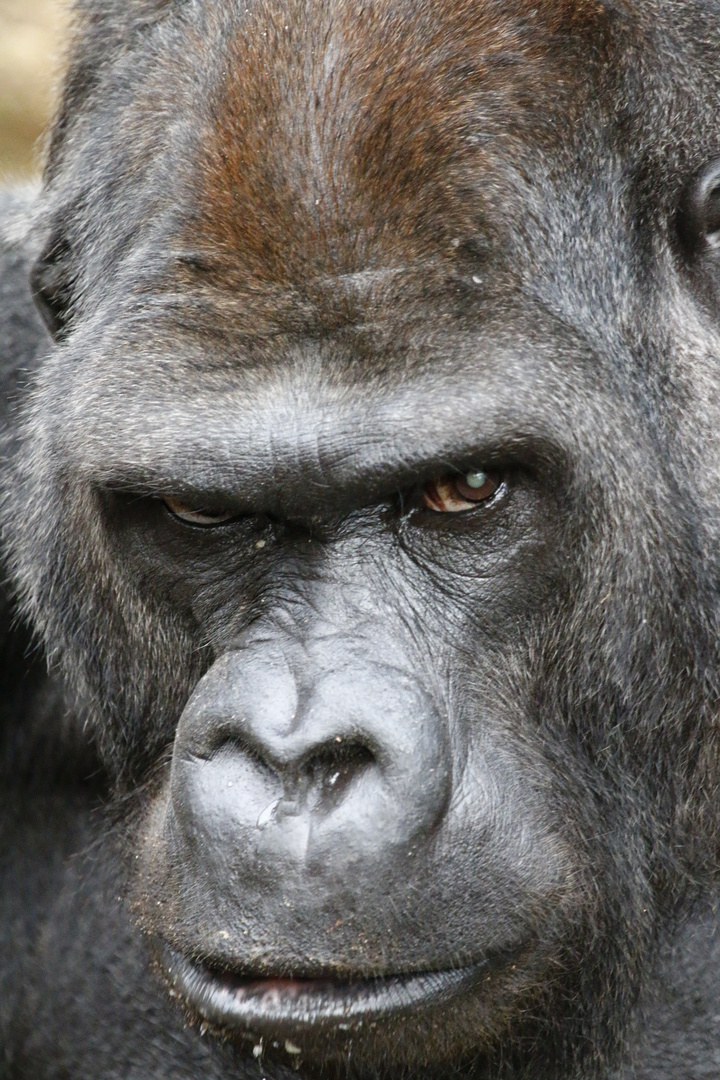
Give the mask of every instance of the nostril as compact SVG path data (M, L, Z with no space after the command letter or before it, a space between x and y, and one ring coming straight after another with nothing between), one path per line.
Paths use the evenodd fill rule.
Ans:
M218 725L205 740L205 745L201 751L196 748L185 750L185 757L199 759L209 762L224 756L243 759L250 767L260 772L277 776L280 770L278 764L273 761L271 753L248 733L238 731L237 727L222 723Z
M376 763L375 754L363 743L351 740L345 740L338 736L332 741L317 748L303 760L301 767L301 774L309 791L314 793L320 802L333 805L340 801L348 787L362 774Z
M323 804L334 805L340 802L349 786L362 774L377 763L376 754L363 742L358 739L336 736L324 743L316 743L304 752L294 752L290 746L264 745L236 730L228 731L225 725L220 725L203 747L184 747L180 758L189 764L211 765L222 769L224 761L229 767L240 768L244 778L241 787L253 776L255 782L279 782L288 798L310 806Z

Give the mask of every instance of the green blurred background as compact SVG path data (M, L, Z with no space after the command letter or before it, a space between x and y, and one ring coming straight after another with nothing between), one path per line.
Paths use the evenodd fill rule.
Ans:
M38 173L42 159L42 136L54 106L68 28L68 0L0 0L0 183L25 179Z

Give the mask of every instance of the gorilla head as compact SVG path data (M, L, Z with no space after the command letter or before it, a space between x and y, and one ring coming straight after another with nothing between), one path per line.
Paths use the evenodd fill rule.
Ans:
M692 0L413 0L270 0L83 2L37 217L44 245L33 288L57 343L38 375L4 515L27 613L84 698L104 759L133 808L126 821L129 901L183 1007L252 1061L252 1048L305 1071L354 1074L596 1076L618 1050L657 938L688 882L716 869L718 558L720 534L720 341L717 314L720 203L717 6Z

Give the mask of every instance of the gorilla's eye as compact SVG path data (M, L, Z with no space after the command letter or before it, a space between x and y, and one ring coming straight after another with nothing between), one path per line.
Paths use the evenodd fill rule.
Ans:
M234 512L219 508L192 507L177 499L166 497L163 501L165 506L172 515L183 523L196 526L208 527L225 523L238 515Z
M423 492L423 503L426 508L439 512L455 513L470 509L479 504L490 500L497 492L501 484L501 478L497 473L481 471L474 471L463 474L449 474L427 482Z
M717 251L720 247L720 160L714 160L694 178L686 192L682 203L679 221L680 235L689 249L697 254L708 248Z

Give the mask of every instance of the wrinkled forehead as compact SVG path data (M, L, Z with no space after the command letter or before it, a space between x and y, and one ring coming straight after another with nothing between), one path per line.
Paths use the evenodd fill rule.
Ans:
M212 65L192 174L195 212L184 239L231 261L246 280L276 284L397 267L431 256L459 237L474 235L507 212L507 180L502 164L524 156L531 171L533 155L549 157L597 115L598 79L606 78L620 25L627 36L626 16L615 5L597 0L591 2L468 0L413 2L333 0L325 3L266 2L212 7L197 32L192 61ZM512 152L516 141L534 146L521 155Z

